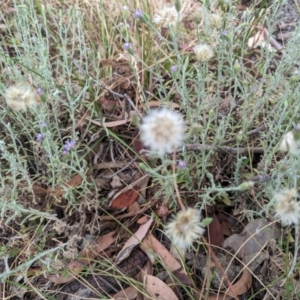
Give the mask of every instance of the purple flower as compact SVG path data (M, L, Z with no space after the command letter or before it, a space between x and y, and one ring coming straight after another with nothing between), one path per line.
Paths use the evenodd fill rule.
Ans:
M177 161L177 167L180 169L184 170L186 167L186 163L187 162L181 160Z
M43 89L41 88L37 88L36 91L37 95L41 95L43 93Z
M131 48L131 43L127 43L129 42L125 43L124 43L123 47L126 51L127 50Z
M47 126L46 122L42 121L38 123L40 124L39 125L41 128L46 127L47 127Z
M135 11L134 16L134 17L139 19L140 18L141 18L143 14L142 10L139 9Z
M64 151L68 152L69 151L72 149L74 149L76 146L76 142L73 140L67 140L64 145Z
M174 65L170 67L170 71L173 72L177 72L178 68L178 66L176 65Z
M36 141L40 141L38 142L43 141L41 140L45 137L44 136L42 133L38 133L36 136Z
M224 36L227 36L228 35L228 31L226 30L224 30L220 33Z

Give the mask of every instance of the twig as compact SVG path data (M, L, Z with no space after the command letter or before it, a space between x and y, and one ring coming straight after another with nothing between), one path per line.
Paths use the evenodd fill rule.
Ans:
M96 170L108 169L121 168L126 168L136 160L138 158L136 158L128 162L122 161L110 162L112 161L99 163L93 165L93 169ZM137 167L136 164L135 167Z
M105 221L115 220L119 220L130 217L135 216L136 216L143 213L155 205L157 201L153 201L151 202L143 207L143 208L137 211L129 212L121 215L115 216L107 215L101 216L99 216L99 219L102 221L107 220Z
M247 136L253 135L261 131L265 130L266 127L263 125L261 126L260 126L246 133ZM236 138L236 137L229 140L224 142L224 144L228 144L229 143L234 142L238 139Z
M261 147L250 147L238 148L234 148L226 146L221 146L205 145L197 143L195 144L186 144L184 148L185 150L192 151L200 151L198 150L207 151L207 152L212 150L219 152L224 152L232 154L239 154L258 153L264 153L265 149ZM180 149L176 151L178 152L182 152L184 150Z
M138 157L134 157L131 161L126 164L126 165L116 172L110 175L105 176L105 175L100 176L107 179L110 179L117 175L118 174L126 169L133 163L137 160ZM98 167L97 169L99 169Z

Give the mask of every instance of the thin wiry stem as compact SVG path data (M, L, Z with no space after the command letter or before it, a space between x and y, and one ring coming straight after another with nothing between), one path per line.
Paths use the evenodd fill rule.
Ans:
M299 224L296 224L295 227L295 231L294 254L293 261L291 266L287 277L290 277L292 274L295 268L297 262L298 254L298 250L300 249L299 242L300 227Z
M176 152L173 152L173 165L172 163L173 171L173 176L175 191L176 191L177 201L178 206L181 210L185 210L185 206L183 204L179 191L176 179Z

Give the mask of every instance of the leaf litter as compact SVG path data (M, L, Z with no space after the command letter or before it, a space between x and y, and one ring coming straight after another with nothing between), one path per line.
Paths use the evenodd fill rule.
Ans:
M218 292L213 296L209 287L205 292L206 283L199 279L196 265L190 268L195 270L192 281L184 263L185 257L178 261L169 251L170 242L167 237L160 235L161 223L150 216L156 211L149 208L169 207L162 216L168 220L172 205L164 200L164 196L155 197L155 182L151 182L150 174L146 172L136 172L140 165L127 163L143 148L138 139L138 131L133 132L132 123L137 114L136 109L145 112L146 108L167 106L180 110L181 97L174 96L170 104L160 100L160 92L155 88L159 81L148 74L141 63L143 54L138 41L132 37L131 42L136 58L132 61L133 57L126 53L122 53L115 59L101 60L100 65L103 70L111 68L111 75L104 79L102 92L96 100L101 106L103 117L100 121L83 106L76 129L83 132L81 142L88 136L87 124L92 124L94 131L105 132L110 138L125 135L123 144L115 138L115 146L111 146L111 140L104 139L99 152L95 154L98 144L91 138L91 157L86 160L92 167L76 174L68 174L68 180L58 180L58 184L52 185L39 180L31 186L22 182L17 183L24 191L21 200L27 205L32 192L44 201L34 203L42 212L47 208L49 203L59 203L55 208L55 212L63 222L70 223L61 225L70 229L70 236L52 225L45 229L44 235L53 236L53 231L57 230L57 234L53 240L45 238L45 244L50 245L61 240L67 241L63 268L52 269L51 274L44 277L56 285L69 284L64 287L67 292L80 294L84 286L77 283L86 279L97 298L102 292L107 295L115 293L113 298L145 299L149 296L154 299L178 299L186 296L180 287L188 287L197 296L207 292L208 299L234 299L248 292L252 284L252 275L268 257L267 249L272 239L278 239L279 235L273 225L264 219L257 219L247 224L241 233L230 235L226 240L223 236L230 234L230 226L226 226L226 231L222 226L228 220L219 221L217 214L212 215L213 221L209 226L207 232L209 246L214 252L218 248L225 249L242 264L231 283L224 287L223 280L232 264L232 258L227 263L228 269L220 263L220 280L214 287ZM257 27L256 32L248 40L248 47L253 50L240 63L254 78L259 79L262 75L252 59L265 47L271 51L280 51L281 47L272 39L268 40L268 33L264 27ZM20 253L20 257L10 256L17 259L9 268L26 259L25 253L30 250L24 237L20 237L20 242L9 246ZM92 228L89 233L93 233L93 241L84 246L70 241L77 234L84 236L88 228ZM80 190L83 185L98 179L106 179L109 184L99 183L99 189L86 194ZM233 99L228 91L223 90L223 107L219 110L225 114L231 109ZM31 269L34 275L31 279L37 283L42 282L42 277L39 273L40 264L36 261ZM109 262L108 277L100 275L106 270L99 270L95 263L105 259ZM79 201L78 209L68 205L67 194L73 192ZM216 268L217 263L205 256L205 274L214 273L207 269ZM153 95L145 104L142 95L146 94L142 86L147 76L149 76L147 95ZM191 52L191 46L186 46L186 37L180 37L180 48L185 50L183 54ZM126 282L132 286L124 288L117 271L131 279ZM99 204L100 197L94 197L99 193L108 199L110 191L113 196L109 202ZM165 74L164 83L172 94L171 76ZM148 262L151 266L151 272L143 270L147 260L139 248L148 256ZM134 287L141 282L148 296L144 295ZM228 176L224 167L218 176L222 180ZM138 156L138 161L146 163L150 161L147 156ZM190 249L188 254L200 252L204 254L203 244L197 251ZM157 278L161 270L168 271L164 279ZM193 28L192 20L186 17L185 26ZM213 98L209 95L207 111L212 110L211 102ZM84 277L87 266L93 274L89 277ZM167 28L163 28L163 36L167 37L170 33ZM115 221L110 229L104 221ZM190 1L191 7L196 8L200 3ZM130 231L129 239L121 230ZM82 249L77 253L71 255L73 249ZM101 163L95 163L94 158L100 158ZM82 200L87 199L91 201L88 205ZM133 103L126 103L126 99L132 99ZM58 299L71 299L60 295ZM133 145L134 155L128 145ZM1 30L7 30L1 23ZM139 282L130 281L136 277ZM36 249L30 254L37 255ZM112 182L118 178L118 184ZM183 8L188 10L188 4ZM156 40L159 45L162 40ZM220 253L219 261L223 259ZM138 77L140 82L135 82ZM153 271L153 266L158 269ZM114 281L109 281L112 276ZM238 106L242 105L243 99ZM38 153L37 158L41 160ZM107 210L111 215L106 214Z

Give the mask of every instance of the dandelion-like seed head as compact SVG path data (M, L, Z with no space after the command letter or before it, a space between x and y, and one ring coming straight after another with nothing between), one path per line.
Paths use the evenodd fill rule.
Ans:
M185 210L179 211L176 216L174 220L167 224L165 232L170 239L173 245L181 249L186 249L192 246L193 242L203 234L205 230L200 226L200 211L192 208L188 208Z
M275 197L275 210L276 212L275 217L280 218L284 226L285 225L298 224L300 215L300 203L298 202L294 199L297 195L297 190L295 189L289 189L291 190L286 190L276 194Z
M210 46L206 44L199 44L195 46L194 45L193 49L195 53L196 57L197 60L200 61L204 61L202 62L208 61L214 56L214 52L211 46Z
M31 108L40 102L37 94L36 92L31 86L23 85L16 84L9 87L7 89L5 93L5 97L7 105L13 109L19 111L25 111L29 108Z
M217 14L210 14L209 17L209 22L211 27L216 28L220 26L222 21L222 19L221 15Z
M184 137L185 128L183 119L181 114L170 109L163 108L158 110L154 110L143 118L143 122L140 126L140 138L142 143L151 150L161 155L175 151L178 147L182 145Z
M175 6L164 6L166 7L162 7L153 17L153 23L161 27L167 28L165 27L173 26L177 24L177 22L181 21L182 18L180 13L177 11Z

